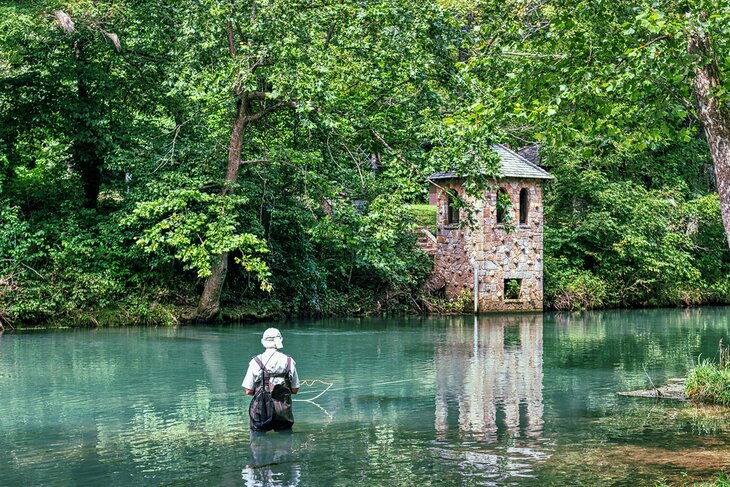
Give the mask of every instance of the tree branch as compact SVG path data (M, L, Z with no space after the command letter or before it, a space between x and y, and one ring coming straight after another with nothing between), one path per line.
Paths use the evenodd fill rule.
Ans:
M33 272L41 278L47 281L48 279L37 271L31 267L25 264L14 259L0 259L0 262L14 262L20 265Z
M398 152L393 149L373 128L369 128L370 132L376 140L382 144L386 149L403 163L407 165L411 170L415 172L421 177L438 188L446 192L449 192L449 188L445 188L429 178L424 176L422 172L415 165L410 163Z
M296 102L290 101L282 101L277 103L254 114L246 116L246 123L249 123L257 121L263 118L272 112L282 108L287 107L296 108L297 105Z
M525 52L505 51L501 51L500 54L510 56L524 57L543 58L551 59L556 60L562 60L567 58L567 54L549 54L529 53Z
M229 53L231 58L235 60L236 52L235 41L234 37L232 21L228 20L226 23L226 29L229 47Z
M667 35L662 35L656 38L651 40L642 47L646 48L657 42L668 39L673 38L673 36L669 34L665 34Z
M249 100L265 100L267 95L267 93L263 91L259 91L255 92L250 92L246 94Z

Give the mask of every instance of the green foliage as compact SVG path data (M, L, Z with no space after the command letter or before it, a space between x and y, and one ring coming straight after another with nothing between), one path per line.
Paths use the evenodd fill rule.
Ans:
M167 293L164 278L155 282L154 275L142 276L134 271L142 262L140 253L126 247L124 241L127 236L119 232L116 218L100 217L91 210L56 213L56 219L37 222L20 219L16 208L3 209L0 221L0 232L9 238L3 240L2 255L9 257L0 260L0 275L12 277L15 292L0 297L4 301L0 306L9 320L22 322L43 321L52 317L56 323L94 323L94 309L118 309L120 315L128 316L127 322L146 322L144 315L155 308L160 293Z
M681 171L692 176L686 179L679 174L666 174L661 181L634 180L650 155L585 158L574 151L564 150L547 155L547 159L559 158L562 164L553 170L557 180L549 190L546 201L545 298L549 305L559 309L581 309L605 306L626 306L689 305L705 303L727 302L727 274L730 270L730 255L724 238L717 195L688 190L687 182L696 174L689 166ZM706 156L701 145L697 145L694 166L702 166ZM679 156L670 150L660 152L656 157L666 160ZM687 156L685 147L680 147L678 153Z
M427 303L428 309L432 312L442 314L461 314L473 312L473 296L471 292L467 291L463 291L455 299L426 297L422 297L422 300Z
M500 129L518 139L528 138L555 147L578 146L584 155L609 153L615 150L638 152L660 149L670 143L689 143L698 126L692 122L691 83L696 59L687 53L688 39L697 32L709 32L718 60L727 58L729 9L727 5L708 2L574 0L558 3L484 1L463 15L472 17L467 29L468 46L474 46L460 64L464 89L475 106L483 106L500 122ZM720 87L715 95L725 100L728 94ZM721 80L730 65L721 61Z
M407 206L397 197L384 195L375 199L363 211L348 203L340 203L333 206L332 216L321 220L311 230L312 240L319 250L319 259L326 268L331 269L329 276L332 288L347 292L348 288L357 287L368 289L375 294L374 305L381 310L388 301L409 296L414 292L430 270L432 262L415 248L414 220Z
M219 254L230 254L228 275L222 298L229 318L286 314L320 315L411 310L433 263L416 246L415 226L427 226L435 232L435 207L423 206L427 177L433 170L452 170L467 177L467 196L496 189L497 158L489 148L496 142L540 141L545 148L543 162L558 178L545 192L545 299L559 309L730 302L730 259L708 170L710 161L687 106L692 60L686 53L687 35L698 23L712 34L719 60L728 47L728 6L715 6L704 20L694 15L707 1L685 12L671 2L577 1L565 3L473 2L379 1L315 5L281 0L247 1L234 5L226 0L161 2L72 0L63 2L0 2L0 280L0 319L18 321L174 323L180 310L193 305ZM236 183L225 182L233 121L246 93L251 101L246 116L259 116L242 132L241 164ZM498 198L507 229L514 223L507 199ZM465 207L465 224L475 216Z
M511 201L508 194L501 187L497 192L496 208L502 224L508 232L514 230L514 224L513 222L514 218Z
M5 315L26 322L49 320L94 323L101 309L123 310L130 323L169 319L139 305L146 302L166 310L191 306L218 254L230 253L228 281L223 291L224 308L240 311L242 304L267 300L280 303L282 312L303 314L364 313L406 309L431 266L417 248L406 203L422 197L426 157L423 136L439 111L459 27L447 11L423 2L324 5L317 8L275 0L231 6L230 2L91 2L77 0L49 5L40 2L0 3L0 195L14 203L2 216L4 276L12 272L17 289ZM233 119L239 98L233 89L257 94L251 111L268 115L245 129L241 152L242 164L237 185L223 184ZM235 53L230 51L226 27L231 23ZM272 110L274 105L285 102L287 110ZM61 11L75 26L63 25ZM321 210L328 204L336 210L331 215Z
M505 288L504 295L505 299L517 299L520 297L521 287L519 280L515 279L509 279L505 281Z
M548 255L545 260L545 273L549 278L549 287L545 293L545 297L551 307L558 310L566 310L573 311L600 308L604 306L607 298L606 284L599 278L595 276L589 271L584 271L575 268L564 258L556 259Z
M214 257L223 253L238 251L237 262L260 279L262 289L269 290L271 286L268 280L270 273L266 263L257 255L268 252L265 240L251 233L238 231L244 220L239 209L249 203L246 197L228 194L224 195L207 193L191 186L195 181L171 178L168 180L148 184L146 192L148 199L137 204L129 217L122 223L136 227L140 235L135 241L146 253L173 256L184 264L184 269L195 271L198 277L210 276Z

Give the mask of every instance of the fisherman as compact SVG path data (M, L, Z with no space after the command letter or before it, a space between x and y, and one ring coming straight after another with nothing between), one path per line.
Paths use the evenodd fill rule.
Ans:
M252 419L251 424L252 429L261 431L272 429L279 431L291 429L294 421L292 407L291 394L296 394L300 386L296 365L292 358L278 351L283 348L282 336L277 328L268 328L263 334L261 341L265 351L251 360L242 385L245 389L247 395L254 395L259 388L266 387L271 394L274 404L274 418L271 424L262 429L257 428ZM264 383L264 375L268 379L268 383Z

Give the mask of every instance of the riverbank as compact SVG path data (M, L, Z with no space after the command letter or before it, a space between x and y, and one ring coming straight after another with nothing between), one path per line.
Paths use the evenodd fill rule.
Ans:
M114 308L91 310L69 314L55 318L50 318L35 324L23 323L5 324L5 330L18 329L39 329L82 328L140 326L176 326L182 324L194 323L194 308L154 302L147 306L132 308ZM280 320L286 317L280 302L274 302L264 303L244 303L238 306L222 308L221 313L214 323L230 323L272 321Z
M410 309L402 306L375 312L364 310L354 313L336 313L325 315L309 315L299 316L289 313L283 303L277 300L261 301L247 301L234 306L224 306L216 319L204 322L195 320L193 306L154 302L143 306L91 309L81 312L72 312L35 321L19 321L5 324L4 330L81 328L152 326L170 327L189 324L225 324L265 322L271 322L296 319L339 318L383 318L396 316L411 317L447 317L474 316L469 310L472 304L470 299L449 301L443 299L434 301L439 307L433 307L431 312L425 312L427 306L422 306L420 311L414 307ZM622 313L626 312L649 313L662 310L669 311L700 313L704 310L723 309L727 306L708 306L686 308L672 307L617 308L566 312L553 309L535 313L529 311L525 314L553 314L569 321L580 319L588 313ZM481 313L480 316L505 315L521 314L498 312L495 313Z

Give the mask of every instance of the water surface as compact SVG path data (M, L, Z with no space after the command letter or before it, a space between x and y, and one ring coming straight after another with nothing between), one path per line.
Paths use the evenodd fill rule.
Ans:
M331 382L331 388L314 402L295 402L295 432L252 436L248 430L247 399L240 386L249 359L261 350L259 339L265 325L15 332L0 336L0 485L363 485L653 485L659 479L702 478L730 465L730 439L726 412L674 402L618 397L615 392L648 387L647 375L657 384L686 373L700 355L714 357L719 339L730 337L730 321L726 307L685 310L618 311L569 315L511 314L472 317L416 319L402 318L292 322L281 325L286 352L295 358L301 378L323 381L303 386L297 400L314 398Z

